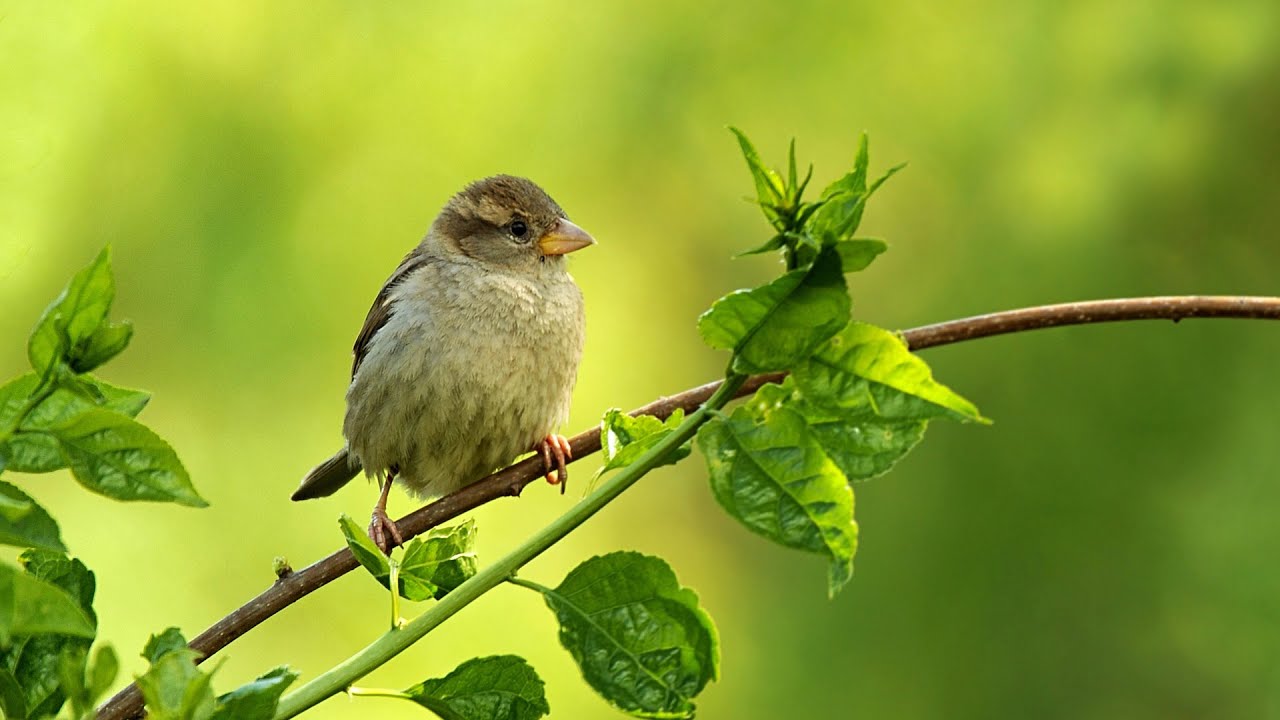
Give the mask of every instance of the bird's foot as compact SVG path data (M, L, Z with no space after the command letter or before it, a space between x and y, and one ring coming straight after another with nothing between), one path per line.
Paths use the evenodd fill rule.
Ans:
M567 438L561 435L551 434L539 442L534 450L542 456L546 481L552 485L559 485L563 495L566 487L568 477L567 466L568 460L572 459L572 448Z
M403 546L403 538L396 524L388 515L384 507L376 506L371 515L371 522L368 528L368 533L373 542L388 556L394 547Z

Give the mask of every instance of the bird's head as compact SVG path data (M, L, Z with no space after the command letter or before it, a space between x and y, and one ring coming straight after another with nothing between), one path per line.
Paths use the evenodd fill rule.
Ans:
M530 180L507 175L497 175L473 182L449 200L433 225L431 235L449 251L454 251L491 266L517 268L548 261L559 262L563 255L596 243L590 235L568 220L563 210L547 193Z

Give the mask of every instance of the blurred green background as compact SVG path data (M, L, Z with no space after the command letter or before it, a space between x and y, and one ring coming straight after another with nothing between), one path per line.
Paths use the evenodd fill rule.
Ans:
M375 492L358 482L330 500L294 505L287 498L302 472L337 448L351 342L374 292L451 193L473 178L502 171L535 177L601 242L571 266L588 299L588 342L568 432L588 427L610 406L631 407L716 377L726 358L700 344L692 321L719 294L768 279L778 268L769 258L728 259L767 236L727 123L743 127L776 165L793 135L822 185L850 165L858 131L871 133L873 170L909 161L874 201L863 228L890 241L892 250L853 282L856 316L895 329L1005 308L1076 299L1164 293L1280 292L1280 5L1273 0L1201 2L596 3L218 3L199 8L156 2L1 2L0 8L0 376L23 372L25 333L74 270L111 242L120 286L116 316L135 320L136 341L103 377L156 392L143 418L175 444L211 509L117 504L82 491L65 475L18 479L60 519L68 545L98 573L101 631L137 673L146 636L173 623L192 635L269 584L273 555L301 566L338 547L337 514L365 517ZM1194 321L1073 328L997 338L927 352L938 376L979 404L993 428L937 423L921 448L889 476L857 488L862 539L855 582L828 602L821 559L781 550L739 528L713 505L699 458L655 474L528 569L527 576L552 585L585 556L627 547L665 556L719 622L724 674L699 700L703 718L1280 718L1280 372L1280 327L1254 321ZM479 654L522 653L544 676L555 718L617 717L582 682L538 597L501 587L363 684L403 688ZM371 640L385 624L386 594L367 577L351 575L293 607L229 648L214 685L224 691L281 662L312 677ZM479 511L482 559L502 553L572 501L542 487ZM413 718L426 712L396 701L333 699L312 717ZM594 461L577 470L581 490Z

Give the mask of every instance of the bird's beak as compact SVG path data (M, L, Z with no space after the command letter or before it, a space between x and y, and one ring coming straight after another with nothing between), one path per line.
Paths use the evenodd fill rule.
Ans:
M543 255L564 255L597 243L588 233L578 226L564 218L560 218L556 223L537 243L540 251Z

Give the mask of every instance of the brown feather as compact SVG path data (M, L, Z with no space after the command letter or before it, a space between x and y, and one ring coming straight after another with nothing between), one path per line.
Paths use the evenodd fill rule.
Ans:
M393 289L410 274L431 260L430 258L410 251L379 291L369 311L353 346L353 356L352 375L353 379L368 351L370 343L376 334L386 323L391 315L390 295Z

